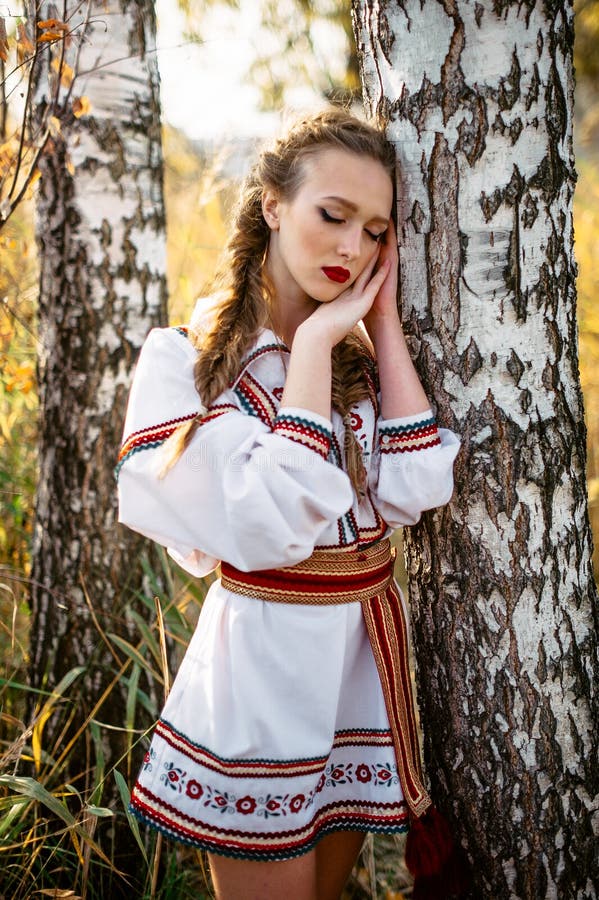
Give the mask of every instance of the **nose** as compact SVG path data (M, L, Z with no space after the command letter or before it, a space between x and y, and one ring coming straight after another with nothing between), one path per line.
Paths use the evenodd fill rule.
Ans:
M356 259L360 255L361 247L362 232L361 227L353 227L344 229L340 237L338 248L339 255L348 260Z

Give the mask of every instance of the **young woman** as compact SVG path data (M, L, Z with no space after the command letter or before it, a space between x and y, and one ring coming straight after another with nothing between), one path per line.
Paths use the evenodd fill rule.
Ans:
M397 246L392 220L394 154L379 132L344 112L331 110L300 121L261 156L245 184L221 276L210 299L199 303L189 327L153 329L143 347L134 377L119 464L120 521L164 545L185 570L202 577L221 563L221 577L209 590L196 630L159 721L131 800L136 815L169 835L207 850L218 900L338 900L367 832L399 832L430 818L430 799L422 787L407 664L405 614L393 577L388 537L394 528L417 521L422 511L448 502L452 492L452 465L460 442L451 432L438 428L406 347L397 308Z

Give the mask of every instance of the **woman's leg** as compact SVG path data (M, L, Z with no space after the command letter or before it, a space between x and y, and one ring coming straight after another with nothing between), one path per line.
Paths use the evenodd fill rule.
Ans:
M320 895L317 889L316 864L316 849L294 859L277 862L268 861L264 862L241 860L210 853L208 855L212 878L217 900L280 900L285 897L289 900L319 900Z
M316 877L318 888L318 900L339 900L360 852L365 836L365 832L349 831L335 831L321 839L316 846Z

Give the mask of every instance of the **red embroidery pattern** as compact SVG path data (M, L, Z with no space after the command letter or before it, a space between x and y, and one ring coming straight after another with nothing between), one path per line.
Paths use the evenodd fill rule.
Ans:
M274 432L313 450L325 459L328 457L331 440L331 432L312 421L283 413L276 416L273 429Z
M222 775L232 778L270 778L303 776L319 772L325 764L327 757L286 761L262 759L256 760L228 760L217 756L204 747L190 741L167 722L160 719L156 727L155 734L161 737L171 747L187 757L191 762ZM390 732L385 732L389 737L391 742Z
M402 426L379 426L379 436L381 448L381 453L386 454L412 452L442 444L434 418L429 418L413 424Z
M291 858L309 850L322 835L339 828L378 832L406 832L409 824L407 807L404 803L357 800L342 800L324 805L315 811L313 818L303 826L288 827L276 832L254 831L228 827L214 820L210 822L189 814L159 798L140 784L133 791L130 809L139 818L178 840L202 848L238 858L272 860ZM244 818L234 823L259 826L262 820L278 814L282 817L305 802L305 795L299 794L288 797L285 815L281 812L279 795L267 795L258 801L250 795L235 799L225 791L210 798L207 805L220 813L241 814ZM198 813L207 806L198 803ZM263 812L263 818L258 818L258 809ZM293 816L286 824L293 826Z
M159 781L177 794L183 794L204 806L220 810L264 817L297 814L313 805L315 795L321 793L325 786L332 788L357 782L370 783L378 787L387 787L400 783L396 765L390 762L369 764L365 763L329 763L324 769L316 786L306 794L277 793L249 794L241 798L228 791L222 791L214 786L187 777L187 771L175 765L174 761L165 761Z
M235 393L238 396L243 407L250 415L257 416L265 424L270 428L272 428L277 411L270 393L261 385L259 381L247 371L240 380L235 388Z
M157 448L169 438L180 425L196 417L200 412L196 412L136 431L129 435L122 445L114 475L118 477L121 467L130 456L141 450ZM233 404L223 404L214 404L203 417L200 424L202 426L226 413L233 411L238 412L238 408Z
M350 413L350 421L351 427L354 431L358 431L363 425L363 420L361 416L356 412L354 411Z
M197 411L174 419L133 432L123 443L119 453L115 474L117 476L124 462L133 454L141 450L153 448L158 446L168 439L181 424L195 418L198 413Z

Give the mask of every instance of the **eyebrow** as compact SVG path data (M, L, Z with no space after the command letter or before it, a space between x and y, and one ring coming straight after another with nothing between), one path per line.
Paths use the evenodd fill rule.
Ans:
M333 201L338 203L353 212L358 211L358 206L352 202L345 198L333 195L322 198L326 201ZM384 217L375 216L369 221L375 222L379 222L387 228L389 224L389 219Z

